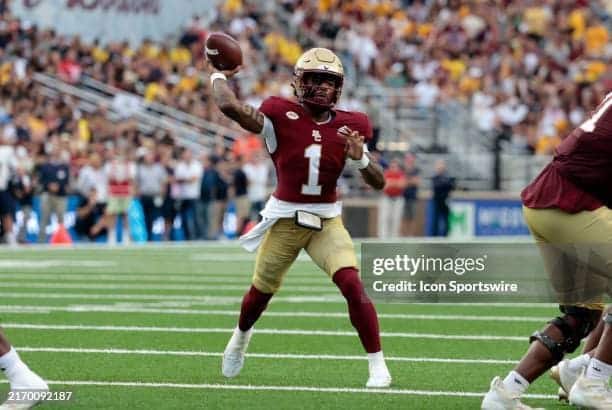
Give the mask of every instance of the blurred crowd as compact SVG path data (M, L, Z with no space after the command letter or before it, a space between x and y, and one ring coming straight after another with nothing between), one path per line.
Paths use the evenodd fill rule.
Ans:
M146 101L167 104L218 124L233 126L210 102L210 89L205 73L204 42L208 33L215 30L227 31L239 40L244 56L244 69L236 88L241 97L256 106L268 95L291 96L292 67L303 50L311 46L329 46L341 55L347 71L347 86L340 107L368 111L372 108L350 90L356 85L383 86L405 90L393 103L398 107L410 101L417 106L432 108L448 102L470 104L475 127L485 134L502 129L520 152L549 153L567 131L584 120L585 113L596 105L604 93L612 88L610 29L612 4L609 0L506 0L484 1L433 0L282 0L282 4L249 0L222 1L211 22L195 16L175 38L162 43L144 42L137 46L126 43L88 44L75 37L58 36L53 30L42 29L4 14L4 27L0 27L0 46L13 62L13 73L7 66L2 69L2 82L28 75L29 70L44 71L76 84L86 75L109 85L144 96Z
M612 3L608 0L507 0L485 1L434 0L284 0L280 3L240 0L223 0L210 22L195 15L175 37L159 44L146 40L141 44L88 42L18 19L10 13L8 0L0 0L0 190L27 211L35 194L41 193L40 226L44 227L53 214L60 223L67 194L80 194L78 217L89 218L81 228L82 235L92 238L115 230L115 214L124 214L129 203L125 198L140 197L149 234L157 217L164 218L166 238L178 213L185 238L215 238L221 234L224 210L229 198L235 198L238 231L256 217L272 180L259 139L245 134L229 148L219 142L211 152L194 152L179 145L174 135L160 129L144 133L130 117L113 123L104 104L92 113L81 110L78 102L64 95L50 96L32 79L35 72L47 73L78 86L87 77L142 96L146 102L163 103L211 122L235 128L211 102L203 49L207 33L218 30L227 31L239 40L244 56L244 68L234 86L241 98L256 106L268 95L292 96L291 69L303 50L314 45L331 47L343 58L347 80L340 108L369 112L378 133L381 109L374 98L364 98L354 90L388 87L397 91L391 104L397 108L408 101L427 110L451 103L470 106L474 126L485 135L497 135L508 141L516 152L548 154L571 128L581 123L612 85L610 30ZM15 207L2 205L3 216ZM44 241L48 232L40 228L40 241ZM11 222L4 216L3 227Z
M350 82L378 87L406 88L407 97L398 98L392 103L398 108L409 102L421 107L434 109L455 104L466 105L471 113L474 127L485 136L498 136L508 141L513 152L522 153L549 154L565 135L584 120L587 113L595 108L605 94L612 89L612 46L609 42L612 2L607 0L498 0L492 1L414 0L349 1L337 0L283 0L290 36L283 36L278 24L261 24L263 19L240 0L228 0L219 19L228 22L231 32L256 49L261 46L257 39L263 38L267 67L275 76L258 76L263 79L254 90L291 92L287 84L292 65L300 52L299 46L323 45L332 47L342 55ZM345 93L344 107L368 110L367 106Z

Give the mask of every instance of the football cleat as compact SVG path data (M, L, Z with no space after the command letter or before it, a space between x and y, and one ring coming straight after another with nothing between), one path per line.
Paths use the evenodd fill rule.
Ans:
M10 386L13 393L9 395L9 399L0 406L0 410L28 410L40 403L40 396L36 394L25 394L26 397L31 397L32 399L19 400L19 395L22 393L41 393L48 392L49 388L46 382L39 376L24 365L24 368L18 370L12 378Z
M570 391L572 387L580 375L582 369L579 371L572 371L569 365L569 360L565 359L555 366L550 370L550 376L560 387L558 394L560 400L567 400Z
M486 394L481 405L481 410L544 410L542 409L536 409L522 403L519 396L512 392L508 391L505 387L501 378L496 376L491 383L490 389Z
M225 349L222 362L222 374L226 377L230 378L238 376L244 364L245 355L252 333L253 329L249 329L246 333L242 331L238 328L236 328Z
M366 388L386 388L390 386L392 381L392 378L386 364L382 363L384 364L369 368L369 377L366 384Z
M569 398L570 404L582 408L594 410L608 410L612 409L612 391L611 391L607 381L603 380L587 378L583 372L574 384L570 391Z

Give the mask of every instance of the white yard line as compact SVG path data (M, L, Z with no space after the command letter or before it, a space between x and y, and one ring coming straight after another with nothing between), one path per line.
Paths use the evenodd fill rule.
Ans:
M230 334L235 330L232 328L207 328L201 327L197 328L179 327L129 326L117 326L109 325L105 326L91 325L69 325L57 324L53 325L37 324L15 323L3 323L1 327L12 329L53 330L64 330L87 331L138 332L183 333L221 333ZM427 333L393 332L381 332L381 337L390 337L420 339L457 340L484 341L510 341L525 342L525 336L474 335L431 334ZM315 336L344 336L355 337L355 331L310 330L304 329L272 329L257 329L255 332L259 334Z
M138 349L128 349L110 348L104 349L82 348L38 347L17 347L16 350L20 352L38 352L61 353L96 354L121 355L146 355L169 356L222 357L224 352L187 351L148 350ZM385 361L425 363L471 364L516 364L518 360L475 359L434 358L394 356L386 356ZM285 359L308 360L330 360L353 361L363 361L367 360L367 355L325 355L303 354L280 354L258 353L247 353L246 357L265 359Z
M168 290L195 291L245 291L248 287L244 285L183 285L161 284L156 285L144 284L115 284L109 283L105 284L97 283L46 283L36 282L32 283L26 282L0 282L0 288L62 289L103 290L159 290L164 291ZM330 284L327 286L291 286L291 292L328 292L335 289L334 285Z
M117 261L107 260L84 260L62 259L38 260L14 259L0 259L0 269L36 269L60 267L89 268L101 268L114 267L118 265Z
M39 292L6 292L0 291L0 298L19 299L54 299L91 300L160 301L190 302L190 305L224 305L241 303L242 295L230 296L192 295L137 294L95 293L75 293L55 292L51 293ZM557 305L549 303L427 303L415 303L406 305L453 307L461 306L470 307L480 307L484 308L491 307L542 309L550 310L556 308ZM283 290L280 295L272 298L271 302L276 304L281 303L298 304L305 303L346 304L344 298L337 293L322 294L314 296L310 295L296 296L282 296ZM248 289L244 286L243 290Z
M146 307L137 307L88 304L84 305L62 306L22 305L0 305L0 312L29 313L72 312L86 313L91 312L130 313L147 313L179 315L237 316L237 310L205 309L150 308ZM532 322L543 323L550 319L545 317L508 316L472 315L447 315L425 314L378 313L378 317L384 319L423 320L447 320L470 321L499 322ZM320 312L298 311L266 311L265 317L295 317L318 318L347 318L347 312Z
M180 389L213 390L234 390L257 391L294 392L346 393L382 394L401 395L424 396L453 397L480 397L484 396L484 392L431 391L425 390L393 389L342 388L338 387L296 386L252 385L212 384L192 384L170 383L104 381L65 380L49 380L48 383L52 385L83 386L123 387L157 388ZM526 394L521 397L532 399L556 399L557 395L531 394Z
M110 293L106 294L86 293L47 293L25 292L0 292L0 298L12 298L20 299L24 298L35 299L60 299L105 300L116 300L139 301L145 300L162 301L174 301L191 302L191 304L200 304L208 306L216 304L219 305L236 304L241 302L242 296L181 295L147 294L116 294ZM342 296L335 294L323 294L315 296L275 296L271 301L277 303L346 303ZM246 291L247 287L242 288Z
M0 273L0 280L51 280L72 281L85 280L91 283L107 281L112 281L125 282L130 281L147 283L152 282L171 283L175 282L198 283L221 283L228 284L237 283L247 285L251 283L252 277L251 273L210 275L206 274L193 275L159 274L152 275L150 274L99 274L95 273L89 274L84 274L81 272L77 274L65 273L44 273ZM310 278L306 277L292 277L290 274L285 280L290 282L289 289L294 283L316 285L321 285L330 284L332 288L336 288L331 283L328 277L323 274L317 275L313 274ZM21 282L25 284L29 282Z

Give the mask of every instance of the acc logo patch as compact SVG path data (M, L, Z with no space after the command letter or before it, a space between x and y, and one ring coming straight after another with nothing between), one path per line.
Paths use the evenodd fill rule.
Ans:
M287 118L291 119L292 120L296 120L300 117L299 116L296 112L291 111L287 111L286 114Z

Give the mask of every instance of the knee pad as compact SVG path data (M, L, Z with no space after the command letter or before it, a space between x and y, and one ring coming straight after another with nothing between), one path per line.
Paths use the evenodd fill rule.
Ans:
M580 344L581 340L585 338L596 326L602 312L601 310L594 310L581 307L566 305L561 305L560 310L565 316L555 318L549 322L560 330L563 336L562 341L556 341L543 331L536 331L530 338L530 343L536 340L540 341L552 354L556 363L562 360L565 353L571 353L575 351Z

